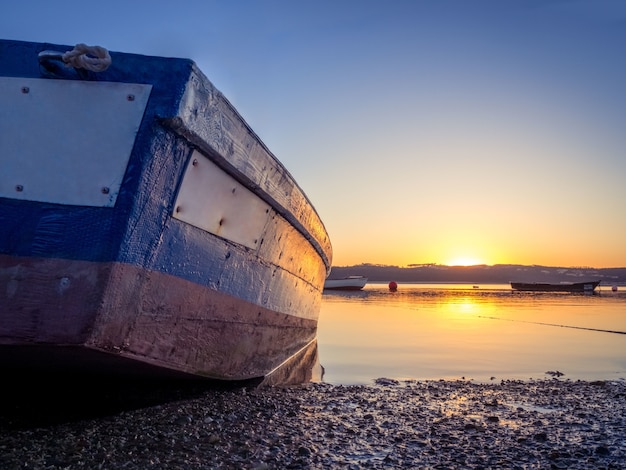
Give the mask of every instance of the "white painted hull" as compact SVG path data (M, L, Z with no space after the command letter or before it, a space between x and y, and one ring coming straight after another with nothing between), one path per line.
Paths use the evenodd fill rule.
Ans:
M368 279L364 277L358 276L352 276L347 278L330 280L327 279L324 284L324 290L361 290L367 283Z

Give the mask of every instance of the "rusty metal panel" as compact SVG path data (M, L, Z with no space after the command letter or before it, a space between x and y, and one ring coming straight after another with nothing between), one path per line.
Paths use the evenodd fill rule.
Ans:
M72 205L110 207L114 206L151 90L152 85L8 77L0 77L0 169L0 197Z
M256 249L260 244L264 229L273 211L270 206L199 152L194 151L187 168L175 203L173 216L178 219L226 239Z

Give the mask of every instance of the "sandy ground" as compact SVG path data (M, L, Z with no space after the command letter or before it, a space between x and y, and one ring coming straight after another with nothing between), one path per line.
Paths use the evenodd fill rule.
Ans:
M187 469L232 468L474 468L626 468L626 383L622 382L574 382L565 380L513 381L481 385L466 381L397 381L380 379L370 386L336 386L320 383L294 387L179 388L166 393L153 388L139 401L115 399L110 392L91 390L92 406L78 410L78 398L90 390L81 390L60 404L46 403L44 408L24 404L5 406L0 415L0 469L104 468L109 469L183 468ZM101 403L94 415L94 403Z

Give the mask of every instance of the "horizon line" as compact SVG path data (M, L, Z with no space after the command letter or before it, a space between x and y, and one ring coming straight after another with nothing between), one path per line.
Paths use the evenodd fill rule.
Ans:
M579 270L590 270L613 269L626 269L626 266L599 267L589 266L570 266L556 265L534 264L506 263L489 264L485 263L469 265L450 265L435 263L413 263L401 266L398 265L375 263L362 262L357 264L347 265L332 265L331 268L348 268L361 266L384 267L388 267L402 269L406 269L424 267L438 267L461 268L491 267L502 266L512 266L537 267Z

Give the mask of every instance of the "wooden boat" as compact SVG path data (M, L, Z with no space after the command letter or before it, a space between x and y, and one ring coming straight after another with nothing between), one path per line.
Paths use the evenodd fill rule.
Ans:
M587 292L589 293L593 292L600 283L600 281L589 281L591 282L567 283L531 283L511 282L512 289L520 291L531 291L554 292L566 292L583 293Z
M233 381L265 377L315 345L322 288L331 266L332 249L325 227L304 192L228 101L190 60L107 52L100 49L0 40L0 167L0 364L37 363L65 366L74 361L96 371L105 366L120 369L145 366L151 370Z
M344 278L336 279L327 279L324 284L324 290L360 290L367 284L368 278L361 276L349 276Z

